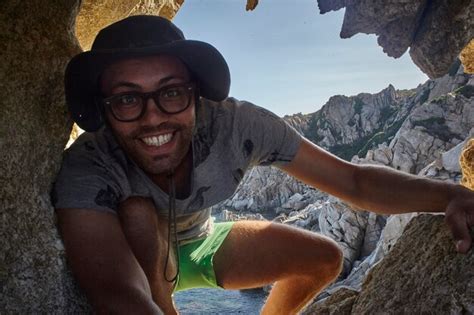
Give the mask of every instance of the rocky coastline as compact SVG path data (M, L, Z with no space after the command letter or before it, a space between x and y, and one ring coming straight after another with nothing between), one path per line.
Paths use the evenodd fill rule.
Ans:
M474 136L474 75L464 74L462 65L458 62L453 65L450 73L438 79L428 81L411 90L397 90L391 85L377 94L364 93L354 96L334 96L317 112L305 115L299 114L284 117L288 123L309 139L339 156L355 163L383 165L406 172L437 179L458 182L462 179L459 158L466 141ZM214 207L213 212L218 220L270 220L321 233L335 240L343 250L344 256L343 270L338 280L323 292L307 310L307 314L319 313L326 306L324 313L339 314L351 314L352 305L363 288L363 284L377 264L383 262L396 246L403 246L416 241L405 237L403 245L396 245L405 228L418 214L412 214L385 216L358 210L338 199L301 183L275 168L256 166L246 174L241 185L233 197ZM426 221L436 220L434 224L442 225L438 220L423 215L418 224L427 227ZM446 309L458 314L455 300L446 301ZM464 309L474 309L474 297L462 301ZM473 279L463 279L470 285L474 285ZM365 313L364 308L359 308L360 313ZM429 273L429 265L423 272Z

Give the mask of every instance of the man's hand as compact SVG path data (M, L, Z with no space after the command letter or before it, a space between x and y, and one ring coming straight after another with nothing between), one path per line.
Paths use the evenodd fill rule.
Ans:
M445 220L451 231L455 242L456 250L460 253L467 253L472 245L472 239L470 231L474 226L474 192L460 186L459 192L456 193L450 202L449 202L445 212Z

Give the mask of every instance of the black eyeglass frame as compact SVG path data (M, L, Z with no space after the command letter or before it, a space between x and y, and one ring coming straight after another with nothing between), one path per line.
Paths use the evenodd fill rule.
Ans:
M134 91L132 92L127 92L118 94L103 98L99 100L103 107L107 109L111 112L113 117L117 120L121 122L130 122L138 120L145 114L148 100L152 98L157 107L164 113L170 115L178 114L188 109L191 104L193 97L193 93L195 100L199 98L198 93L198 87L195 82L187 82L185 83L181 83L168 85L154 91L143 93ZM111 101L125 95L133 95L141 98L142 102L142 107L141 111L137 117L132 119L123 119L118 117L112 108ZM189 96L187 105L182 109L178 111L174 112L170 112L163 108L159 101L160 94L162 91L174 88L175 87L185 87L187 92L189 90Z

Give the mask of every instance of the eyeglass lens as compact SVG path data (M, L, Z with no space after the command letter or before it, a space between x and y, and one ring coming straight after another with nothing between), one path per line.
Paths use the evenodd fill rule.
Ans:
M119 120L128 121L137 119L143 114L146 109L146 104L151 97L162 112L169 114L174 114L185 110L190 105L192 96L193 89L192 86L187 84L188 85L175 85L166 87L153 92L146 93L134 92L125 93L107 98L104 100L105 104L109 105L114 116Z

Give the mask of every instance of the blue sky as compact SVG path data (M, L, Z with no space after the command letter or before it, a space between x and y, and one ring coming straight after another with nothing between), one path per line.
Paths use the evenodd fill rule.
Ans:
M244 99L271 110L281 116L298 112L309 113L316 111L334 94L353 95L363 92L375 93L392 84L398 89L413 88L429 79L413 63L407 53L399 59L388 58L376 42L376 37L372 35L359 34L349 39L340 39L339 34L342 23L344 11L332 12L323 15L319 14L316 0L261 0L255 11L245 12L245 0L186 0L173 21L181 28L187 38L205 41L215 46L225 57L230 67L232 80L231 95L239 99Z

